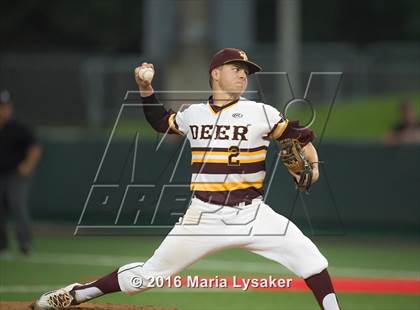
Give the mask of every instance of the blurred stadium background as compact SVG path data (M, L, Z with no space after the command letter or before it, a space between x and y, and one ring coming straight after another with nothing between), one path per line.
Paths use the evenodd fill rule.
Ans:
M33 255L27 258L20 257L16 249L13 260L0 260L0 300L31 300L41 291L76 280L86 281L136 257L148 257L163 236L144 237L139 230L124 231L130 236L134 231L137 237L71 237L93 185L116 183L121 185L122 191L109 194L118 202L130 180L129 174L136 131L141 135L135 183L167 184L179 153L181 160L173 183L182 184L189 181L189 151L180 149L184 141L173 139L164 143L158 153L154 151L159 138L146 123L140 109L127 110L117 127L111 147L95 182L95 176L122 103L139 103L137 94L125 95L136 90L132 69L143 61L154 63L156 68L155 89L183 91L169 95L164 102L176 110L189 91L208 91L208 63L212 54L224 47L239 47L268 72L287 72L293 88L293 95L284 76L262 75L251 78L249 90L258 90L260 98L283 111L290 99L303 97L311 72L341 73L312 76L308 97L316 112L314 125L324 176L308 197L298 200L290 180L282 168L274 178L267 198L273 207L299 224L308 235L314 237L329 259L334 276L420 280L419 214L420 200L420 144L387 145L386 136L400 120L400 103L410 99L420 115L420 2L414 0L322 1L296 0L214 0L176 1L172 0L76 1L8 1L2 1L0 15L0 87L9 89L16 107L16 116L36 128L44 152L39 167L32 179L30 206L34 221L35 243ZM156 292L130 298L110 296L101 301L177 306L183 309L240 309L251 306L256 309L302 309L316 308L308 293L252 293L248 294L226 293L218 302L204 292L173 294L163 300L164 293ZM261 275L274 274L274 265L242 252L228 251L186 271L190 274ZM416 295L342 294L344 309L420 309L420 281ZM89 201L86 223L101 225L112 223L119 204L111 202L106 210L99 205L104 193L100 192ZM307 120L311 113L306 105L289 110L287 117ZM130 226L137 207L134 201L126 207L121 223ZM174 222L169 203L160 220L169 225ZM235 265L240 259L255 265L248 272ZM267 166L272 172L275 156L274 146ZM214 262L231 261L231 272ZM196 99L206 100L207 94L200 94ZM279 274L287 274L286 270L279 268Z

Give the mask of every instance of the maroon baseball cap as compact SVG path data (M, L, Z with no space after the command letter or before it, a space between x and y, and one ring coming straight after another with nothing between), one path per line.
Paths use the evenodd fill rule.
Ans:
M258 65L253 62L249 61L247 56L245 52L239 49L233 48L224 48L215 54L212 59L210 64L209 71L211 75L212 70L222 65L227 64L233 62L241 62L245 64L248 68L249 75L262 70L262 68Z

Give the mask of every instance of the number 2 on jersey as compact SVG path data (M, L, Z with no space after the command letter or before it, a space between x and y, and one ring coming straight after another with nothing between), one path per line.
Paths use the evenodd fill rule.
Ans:
M236 158L240 154L239 147L237 146L230 146L228 150L229 154L228 159L228 166L240 166L240 160Z

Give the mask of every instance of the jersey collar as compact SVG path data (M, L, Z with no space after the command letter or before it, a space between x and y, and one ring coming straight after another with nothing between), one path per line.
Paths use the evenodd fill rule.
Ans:
M214 105L213 96L210 96L208 99L208 103L212 111L217 114L219 112L237 103L240 99L240 98L235 99L220 107L221 106Z

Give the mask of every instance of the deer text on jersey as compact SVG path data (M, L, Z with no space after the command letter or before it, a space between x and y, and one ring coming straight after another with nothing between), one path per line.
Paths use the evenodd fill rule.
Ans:
M190 125L191 135L193 139L201 139L210 140L208 139L217 140L239 140L246 141L248 140L246 136L248 132L247 126L222 125Z

